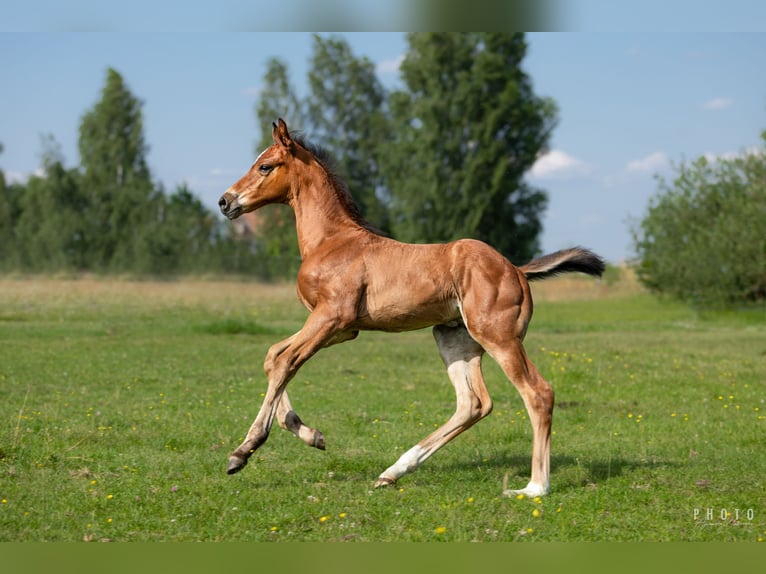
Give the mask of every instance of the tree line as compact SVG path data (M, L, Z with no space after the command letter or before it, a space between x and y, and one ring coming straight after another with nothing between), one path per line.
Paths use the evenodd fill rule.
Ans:
M262 130L253 153L258 153L271 143L271 123L279 116L330 151L337 161L337 169L368 220L397 239L415 242L438 242L467 236L488 241L514 261L526 261L538 252L541 217L548 199L544 191L527 185L522 176L545 149L558 114L553 100L537 96L522 65L527 46L524 34L486 33L409 33L408 48L400 68L401 86L388 92L381 83L369 58L356 56L342 36L314 36L306 96L299 98L291 82L288 64L276 57L268 60L255 113ZM266 207L253 236L239 237L230 223L203 205L186 183L169 192L154 180L148 167L141 101L131 93L119 72L109 68L99 101L81 117L78 142L79 166L67 169L55 140L44 138L41 171L24 183L8 183L0 170L0 270L113 272L146 275L209 272L254 274L264 278L291 277L299 263L292 214L283 206Z
M80 164L73 168L66 168L59 145L50 135L42 139L41 169L24 183L9 183L0 170L0 270L38 273L65 272L124 273L142 276L170 275L180 273L243 271L242 260L253 257L251 247L236 241L230 229L183 183L170 193L152 179L146 159L148 149L143 134L142 102L131 93L121 75L115 69L108 69L99 101L80 120L78 144Z
M411 242L442 242L466 236L485 240L515 262L525 262L537 254L547 193L526 183L523 175L546 149L558 116L554 100L536 95L523 63L527 48L524 34L486 33L414 33L407 36L408 47L400 66L400 81L392 91L383 87L369 58L356 56L341 36L315 36L310 57L307 95L300 97L293 86L287 63L276 57L269 59L261 81L263 88L254 110L261 132L253 149L254 157L271 143L271 123L279 116L330 151L337 161L336 167L369 222L395 238ZM51 136L42 138L42 168L24 183L8 182L0 169L0 271L45 272L63 271L152 275L229 273L254 275L263 279L292 278L300 263L292 213L285 205L264 207L253 234L237 234L232 224L204 205L186 183L169 192L151 178L141 103L117 71L109 68L99 101L82 116L79 128L79 166L66 168L59 146ZM678 166L673 180L658 179L658 189L645 214L632 228L639 277L650 290L703 306L766 302L766 131L763 147L734 158L700 159Z

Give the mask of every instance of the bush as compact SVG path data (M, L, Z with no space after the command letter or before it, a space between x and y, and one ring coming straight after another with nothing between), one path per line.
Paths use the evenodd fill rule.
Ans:
M632 231L639 262L638 275L642 282L653 291L667 294L700 307L719 307L766 300L766 130L762 134L765 147L731 158L719 158L711 161L702 156L690 164L682 163L677 169L677 176L670 185L660 177L658 194L651 201L646 216Z

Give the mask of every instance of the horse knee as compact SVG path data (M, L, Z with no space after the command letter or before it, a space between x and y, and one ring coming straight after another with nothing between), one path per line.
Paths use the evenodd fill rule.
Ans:
M275 368L279 357L286 347L280 344L275 344L270 347L265 357L263 367L265 372L268 377Z
M270 373L273 369L275 364L275 357L268 353L264 361L263 368L264 371L268 378Z
M473 424L489 415L493 409L493 403L491 399L488 395L480 396L473 394L469 397L470 404L467 410L467 419Z

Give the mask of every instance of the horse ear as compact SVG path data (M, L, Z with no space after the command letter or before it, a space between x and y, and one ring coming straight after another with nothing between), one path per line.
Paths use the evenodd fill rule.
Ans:
M273 124L273 128L272 133L274 142L292 151L294 145L286 124L282 118L278 118L278 124Z

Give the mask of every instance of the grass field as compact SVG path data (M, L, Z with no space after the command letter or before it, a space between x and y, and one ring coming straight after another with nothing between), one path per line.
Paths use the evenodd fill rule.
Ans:
M528 480L532 433L519 396L488 357L483 364L496 410L391 489L371 489L379 473L454 411L454 397L429 330L397 335L364 333L357 340L322 351L305 366L290 386L291 401L305 422L325 432L327 452L316 451L277 427L243 472L226 476L227 453L239 443L257 411L266 385L261 363L270 344L297 331L305 317L291 287L197 280L161 283L87 279L0 279L0 541L758 541L766 538L766 317L763 310L701 316L681 305L655 300L627 278L608 284L568 277L534 285L537 307L526 343L529 354L556 390L550 495L541 499L502 498L503 486L522 488Z

